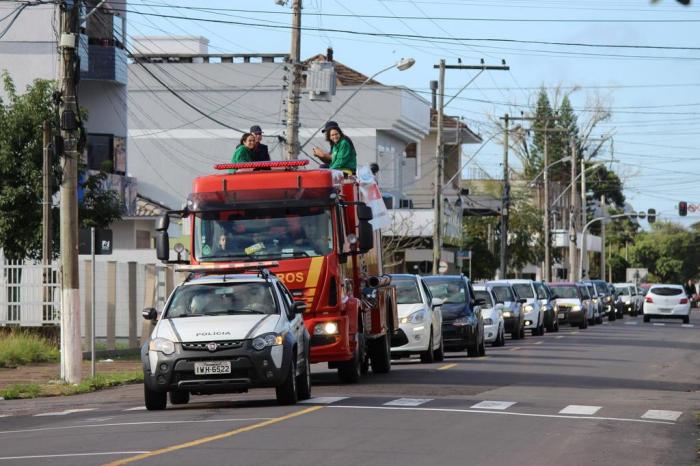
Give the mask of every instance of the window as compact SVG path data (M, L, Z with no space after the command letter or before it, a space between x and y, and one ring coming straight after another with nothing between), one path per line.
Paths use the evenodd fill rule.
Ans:
M534 293L530 284L514 284L513 287L517 295L521 298L527 298L525 299L535 298Z
M142 230L136 230L136 249L151 249L151 232Z
M515 301L514 296L510 288L506 286L493 286L492 290L498 302L504 303L511 302Z
M110 173L114 172L114 148L113 135L109 134L88 134L87 139L87 168L91 170L102 171Z
M684 293L682 289L673 287L654 287L649 291L652 293L659 296L673 296L680 295Z
M166 310L165 316L169 318L176 318L203 315L274 314L278 313L269 283L261 282L241 283L194 284L179 287Z
M422 302L419 289L415 280L411 279L400 279L396 280L392 280L392 284L396 287L397 304L417 304Z
M540 283L536 283L535 286L537 293L537 298L540 299L547 299L548 297L546 291L544 287L545 286Z
M577 290L575 286L553 286L552 289L553 294L559 298L566 299L579 299Z
M462 280L460 279L445 279L438 277L434 278L426 278L425 280L431 292L432 296L442 299L447 303L465 303L467 299L467 291Z
M475 290L475 298L484 300L484 304L481 306L484 308L492 308L494 305L490 294L485 290Z

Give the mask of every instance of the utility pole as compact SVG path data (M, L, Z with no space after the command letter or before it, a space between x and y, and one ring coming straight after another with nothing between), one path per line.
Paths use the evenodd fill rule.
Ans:
M81 364L82 360L80 322L80 304L78 258L78 210L77 199L79 119L76 100L77 72L76 62L77 28L79 22L80 6L78 2L67 0L61 5L59 45L59 83L61 91L61 101L59 107L60 126L64 144L62 163L63 176L60 191L61 206L60 211L61 298L61 375L69 383L79 383L81 379Z
M570 149L572 158L571 163L571 193L569 223L569 281L573 282L577 281L576 241L577 239L576 232L576 206L578 197L576 191L576 153L575 140L572 136L570 139Z
M581 227L587 223L587 200L586 193L587 189L586 184L586 175L585 162L583 157L581 157L581 192L580 199ZM580 246L580 252L584 266L581 271L581 276L579 277L582 281L586 277L590 278L589 269L589 265L587 243L582 236L582 243Z
M441 259L442 219L442 184L443 150L443 129L444 107L445 71L445 60L441 59L439 63L439 73L438 96L436 148L436 167L434 207L433 250L433 255L432 274L438 274Z
M50 178L51 156L51 130L49 121L45 120L43 123L43 157L42 180L43 197L42 200L42 264L44 268L44 277L48 272L47 267L51 262L51 187Z
M605 281L606 277L606 222L602 220L601 227L601 244L600 267L600 278ZM606 198L604 194L601 197L601 203L602 213L604 217L607 216L606 202Z
M508 139L509 133L509 123L510 119L508 113L503 116L504 126L504 143L503 166L503 188L501 210L500 235L501 239L500 244L500 274L499 278L503 279L507 278L507 245L509 197L510 193L508 158L508 153L509 143Z
M293 0L293 17L290 60L292 78L288 85L286 135L287 144L286 151L286 160L294 160L298 158L299 150L299 114L301 87L302 69L300 54L301 36L301 20L302 0Z
M551 229L550 225L549 202L549 194L548 169L549 165L548 150L548 132L549 120L545 121L544 142L544 220L544 280L548 283L552 281L551 279L550 236Z
M437 274L441 258L442 242L442 200L443 178L443 163L444 159L443 146L443 135L444 107L448 105L482 73L488 70L509 70L510 68L504 64L495 66L491 65L485 65L483 62L479 65L446 65L444 59L441 59L438 65L433 66L439 69L439 78L438 89L439 93L436 111L437 115L436 160L436 173L434 195L434 209L433 244L433 260L432 273ZM445 69L474 70L480 71L469 81L445 104L444 99L444 91ZM458 126L457 130L459 135L460 127ZM458 143L458 153L461 153Z

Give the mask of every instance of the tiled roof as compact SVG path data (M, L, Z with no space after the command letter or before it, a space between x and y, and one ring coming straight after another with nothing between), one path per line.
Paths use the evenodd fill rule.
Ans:
M158 216L164 213L170 209L166 206L142 195L141 194L137 194L135 203L136 207L135 211L137 217L149 217Z

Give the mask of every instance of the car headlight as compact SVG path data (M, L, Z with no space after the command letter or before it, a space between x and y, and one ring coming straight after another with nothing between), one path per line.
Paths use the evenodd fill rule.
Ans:
M484 319L484 325L493 325L493 319L489 318L485 318L487 319Z
M416 324L424 322L425 318L425 310L420 310L400 319L400 324L408 324L406 323Z
M541 306L541 310L544 312L548 311L547 310L547 306L546 305L542 305L544 306Z
M581 306L577 305L574 305L572 308L573 313L574 312L578 312L581 311Z
M594 298L592 299L593 303L598 303L598 299L596 298Z
M504 311L502 315L503 315L504 318L508 318L512 316L512 313L509 311Z
M452 323L453 326L465 326L469 325L469 318L468 316L464 316L454 320Z
M530 304L529 304L524 307L525 312L532 312L534 309L534 307Z
M625 300L624 303L627 304L631 304L631 301L629 300Z
M604 298L606 299L605 300L606 302L610 302L611 301L611 297L609 296Z
M259 351L264 349L267 347L277 346L283 344L283 337L278 334L268 334L263 336L257 337L253 339L252 344L253 348Z
M334 335L338 334L338 324L332 321L330 322L319 323L314 326L314 335Z
M170 340L163 338L158 337L149 341L149 351L155 351L160 352L166 355L174 354L175 350L175 344Z

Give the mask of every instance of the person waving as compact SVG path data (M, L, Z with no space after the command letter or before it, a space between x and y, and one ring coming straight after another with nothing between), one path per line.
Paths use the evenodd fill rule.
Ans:
M326 134L326 140L330 143L331 151L326 152L317 147L313 147L313 154L325 162L329 164L329 168L343 171L347 174L355 174L357 163L357 155L353 144L350 138L344 135L337 122L328 120L322 132Z

